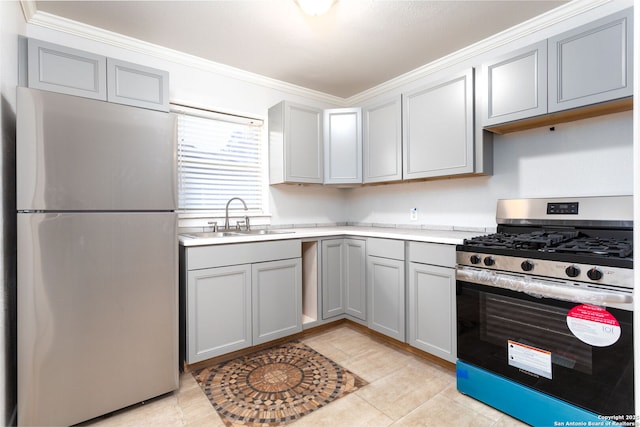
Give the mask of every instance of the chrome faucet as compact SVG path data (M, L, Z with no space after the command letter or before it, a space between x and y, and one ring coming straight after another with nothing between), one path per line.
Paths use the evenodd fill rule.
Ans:
M230 203L234 200L239 200L244 206L244 210L248 212L248 208L244 200L238 197L233 197L227 202L225 210L225 222L224 229L226 230L230 230L229 223L229 207ZM245 225L247 230L249 230L250 225L249 224L249 218L246 214L245 217Z

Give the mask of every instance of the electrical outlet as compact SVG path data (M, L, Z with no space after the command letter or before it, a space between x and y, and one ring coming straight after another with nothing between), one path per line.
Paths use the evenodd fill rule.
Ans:
M416 208L411 208L410 213L410 220L413 221L417 221L418 219L418 209Z

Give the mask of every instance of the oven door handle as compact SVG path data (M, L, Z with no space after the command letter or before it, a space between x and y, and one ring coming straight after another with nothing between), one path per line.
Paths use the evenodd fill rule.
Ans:
M533 277L512 275L490 270L482 270L463 267L457 267L456 274L457 280L521 292L536 297L544 297L579 303L587 303L595 305L628 304L634 302L631 294L620 292L609 292L602 290L592 290L576 287L572 287L559 283L550 282Z

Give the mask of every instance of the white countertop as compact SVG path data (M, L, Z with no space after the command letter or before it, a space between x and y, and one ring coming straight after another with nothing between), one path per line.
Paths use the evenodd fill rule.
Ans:
M375 227L340 226L334 227L321 227L277 229L280 234L252 235L245 235L205 238L193 238L181 234L179 238L180 244L186 247L266 241L292 239L311 239L337 236L356 237L372 237L444 244L461 244L463 239L486 234L488 232L478 231L440 230Z

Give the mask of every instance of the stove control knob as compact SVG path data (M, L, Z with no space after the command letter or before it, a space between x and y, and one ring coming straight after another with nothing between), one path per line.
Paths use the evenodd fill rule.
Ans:
M486 266L491 266L495 265L495 259L492 257L486 257L484 260L485 267Z
M534 265L531 261L527 260L521 263L521 267L523 271L528 271L526 272L533 270L534 266Z
M587 276L592 280L598 280L602 279L603 275L603 273L599 270L596 268L594 267L589 270L588 269Z
M478 255L472 255L470 258L470 262L473 264L479 264L481 261L481 257Z
M573 265L571 265L565 269L566 275L573 278L579 276L580 272L580 269L577 267Z

